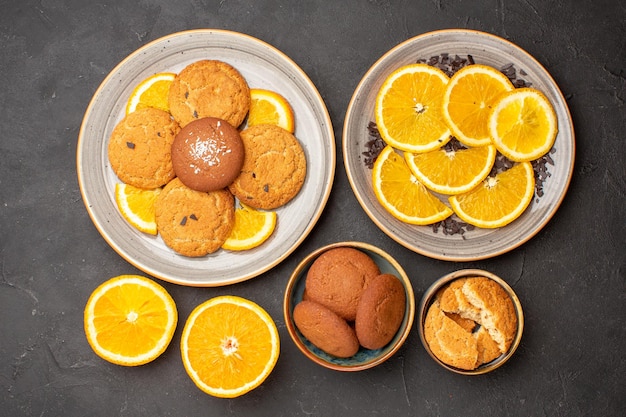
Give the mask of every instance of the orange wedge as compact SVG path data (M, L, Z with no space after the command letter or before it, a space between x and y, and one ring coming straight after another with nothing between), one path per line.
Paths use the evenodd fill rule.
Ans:
M157 228L154 204L162 188L147 190L139 188L123 183L117 183L115 189L115 199L119 210L122 215L132 226L145 233L157 235Z
M88 342L96 354L107 361L124 366L135 366L147 363L155 359L164 352L171 340L177 324L178 315L174 301L164 288L148 278L134 275L124 275L108 280L95 289L88 300L84 312L84 328Z
M403 157L396 152L393 147L387 145L378 157L373 168L372 177L374 193L382 206L396 218L406 223L418 225L425 225L435 223L444 219L452 214L452 210L445 205L424 186L416 178L411 172Z
M514 86L506 76L496 69L485 65L473 64L460 69L451 77L443 97L443 116L453 135L460 141L468 146L483 146L492 143L488 125L490 113L495 102L503 93L513 90Z
M526 209L533 200L535 182L533 169L530 162L522 162L503 172L493 177L489 177L480 185L466 193L449 197L449 201L455 213L464 221L475 226L483 228L496 228L505 226L519 217Z
M138 84L130 95L126 108L126 115L138 109L149 107L157 108L169 112L168 96L170 86L176 75L177 74L169 73L157 73L147 78Z
M275 323L264 309L252 301L237 296L218 296L203 303L194 309L187 320L181 336L181 351L183 363L186 371L198 388L212 396L230 398L241 396L260 385L272 371L278 359L280 348L279 335Z
M398 69L388 76L381 87L377 95L375 105L375 117L377 126L382 137L386 143L400 150L412 152L426 152L440 147L450 140L450 132L441 115L443 95L449 80L448 76L442 71L434 67L424 64L411 64Z
M270 124L277 125L293 134L295 125L293 111L288 101L281 95L273 91L262 89L250 89L251 101L247 122L248 126L264 124Z
M240 206L236 208L234 225L229 236L222 246L223 249L231 250L235 251L251 249L260 245L270 237L275 229L277 217L276 212L256 210L239 202Z

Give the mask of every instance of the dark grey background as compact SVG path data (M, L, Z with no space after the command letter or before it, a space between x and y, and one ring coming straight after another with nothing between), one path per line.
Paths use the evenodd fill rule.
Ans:
M229 416L407 415L426 416L621 416L626 405L625 374L626 263L625 258L625 120L626 11L623 2L610 0L556 1L523 0L339 1L223 1L2 0L0 14L0 414L8 416ZM310 76L326 102L334 125L338 162L333 192L319 223L302 245L277 268L247 282L220 288L192 288L163 283L178 304L181 324L196 305L215 295L232 294L250 298L265 307L277 323L283 345L277 367L263 385L243 397L230 400L212 398L196 388L183 369L179 354L180 324L168 350L154 362L134 369L108 364L92 352L83 333L83 309L90 292L103 281L119 274L140 273L109 248L90 221L80 196L75 166L77 136L85 109L101 81L124 57L148 42L170 33L195 28L221 28L246 33L269 43L286 53ZM574 176L567 197L551 222L535 237L517 250L490 260L462 263L433 260L406 250L377 229L361 209L350 188L342 162L341 131L349 98L365 71L386 51L412 36L442 28L470 28L490 32L510 40L534 55L550 72L564 93L574 120L577 150ZM282 315L282 292L291 271L307 253L329 242L359 240L378 245L396 257L410 275L417 299L436 277L463 267L485 268L502 276L515 288L526 313L526 329L519 349L510 362L490 375L463 378L442 369L425 353L415 328L399 353L378 368L358 373L335 373L308 361L290 341Z

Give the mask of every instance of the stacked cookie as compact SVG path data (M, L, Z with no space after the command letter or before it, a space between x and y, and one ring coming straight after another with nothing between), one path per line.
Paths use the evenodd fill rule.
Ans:
M508 352L517 331L517 318L512 300L503 288L497 282L485 277L469 277L454 280L438 292L426 315L424 326L424 337L432 353L441 361L451 366L464 370L472 370L495 359Z
M406 292L400 280L391 274L383 274L373 259L363 252L354 248L342 247L328 250L320 255L312 264L306 276L303 300L294 307L293 314L294 323L303 336L320 349L333 356L345 358L355 355L361 347L368 349L380 349L387 345L394 337L404 318L406 303Z
M258 125L247 128L244 122L250 109L250 89L244 77L230 64L216 60L202 60L190 64L177 74L170 87L168 96L169 112L153 108L140 109L128 114L114 129L108 145L108 154L111 167L117 176L127 184L144 189L163 188L155 203L157 229L165 244L181 255L193 257L203 256L217 251L227 239L234 224L236 199L255 209L272 210L286 204L298 194L306 177L306 160L303 148L293 134L275 125Z

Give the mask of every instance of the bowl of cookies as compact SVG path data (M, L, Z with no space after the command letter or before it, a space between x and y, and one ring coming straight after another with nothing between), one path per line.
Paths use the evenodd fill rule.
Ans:
M319 248L304 258L293 271L285 290L283 311L288 331L294 343L307 358L324 367L339 371L359 371L371 368L385 361L394 355L404 343L412 327L415 313L415 300L411 283L405 271L395 259L379 248L363 242L339 242Z
M419 307L419 332L420 338L427 352L439 365L455 373L466 375L479 375L495 370L509 360L519 345L523 333L524 319L521 304L513 289L503 279L492 273L481 269L463 269L448 274L440 278L431 285L424 294Z

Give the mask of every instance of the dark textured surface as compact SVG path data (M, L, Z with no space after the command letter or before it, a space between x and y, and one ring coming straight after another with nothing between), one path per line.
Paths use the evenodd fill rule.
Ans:
M618 416L625 410L626 339L626 209L625 117L626 11L623 2L615 1L374 1L163 1L3 0L0 15L0 312L0 414L8 416L193 416L390 415L449 416ZM93 353L84 336L82 318L84 305L92 290L110 276L139 272L110 249L91 223L81 199L76 176L75 155L79 127L90 98L109 71L135 49L161 36L192 28L222 28L246 33L264 40L286 53L308 74L327 103L336 135L338 165L332 195L317 227L299 248L278 267L253 280L222 288L190 288L163 283L177 302L181 323L195 306L214 295L232 294L250 298L265 307L277 323L283 344L276 368L263 385L243 397L230 400L212 398L197 390L183 369L178 348L182 326L178 328L169 349L157 361L138 368L124 368L104 362ZM513 41L536 57L552 74L567 99L574 122L577 148L575 172L567 197L552 221L535 237L520 248L495 259L458 264L429 259L401 247L377 229L361 209L350 188L341 160L341 130L349 98L363 74L383 53L404 40L430 30L459 27L487 31ZM417 299L436 277L463 267L482 267L504 277L517 292L526 313L526 327L520 348L508 364L489 375L469 378L445 372L426 355L415 328L398 354L376 369L354 374L328 371L307 360L290 341L282 316L282 292L292 268L311 250L339 240L359 240L375 244L394 255L411 277Z

